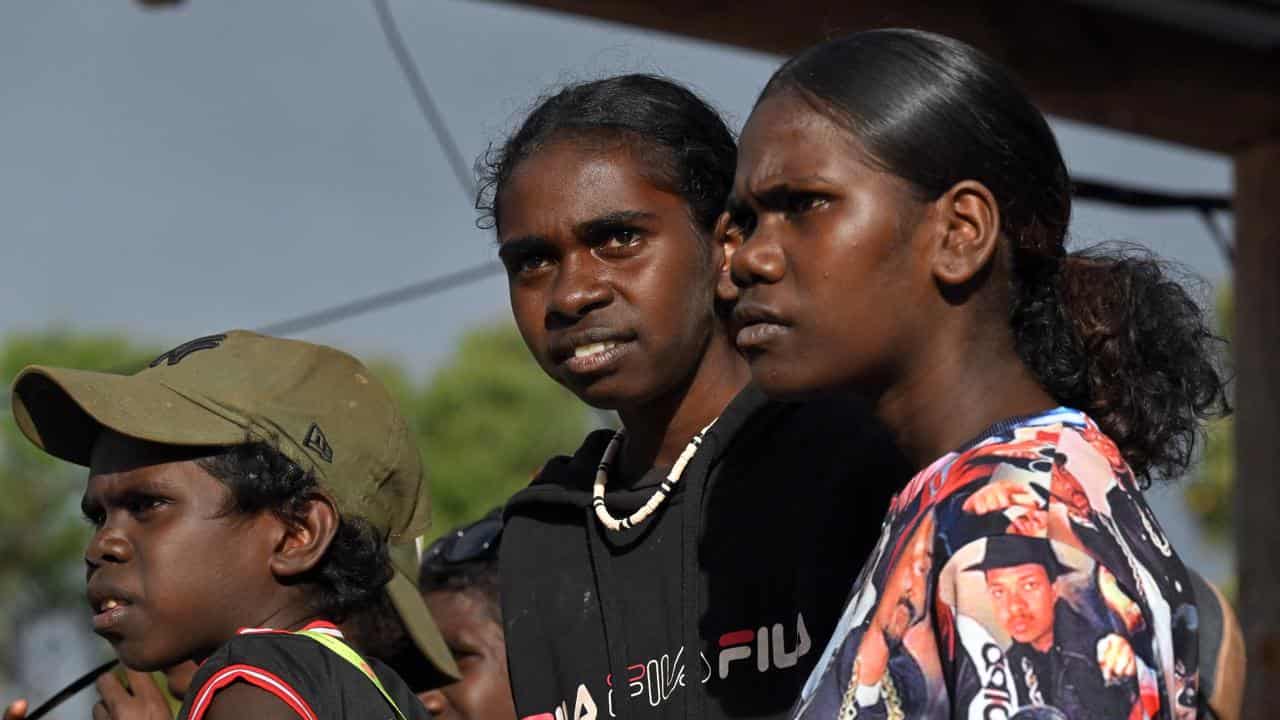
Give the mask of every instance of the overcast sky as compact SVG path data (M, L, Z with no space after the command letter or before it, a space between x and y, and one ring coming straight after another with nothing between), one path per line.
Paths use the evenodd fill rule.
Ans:
M0 268L0 333L51 326L117 330L164 345L230 327L255 327L494 258L491 234L475 228L472 201L457 186L385 45L370 3L359 0L192 0L180 11L146 12L128 0L6 0L0 4ZM709 97L737 129L779 58L500 4L435 0L392 0L403 34L467 158L502 138L536 97L559 83L634 70L669 73ZM310 332L305 338L337 344L364 355L393 355L423 374L446 357L460 331L483 321L507 318L505 281L496 277L463 289ZM1072 172L1174 190L1230 192L1230 162L1222 156L1054 120ZM1190 214L1146 214L1080 204L1073 232L1080 240L1127 239L1148 244L1218 283L1228 272L1198 219ZM1222 577L1221 563L1188 542L1188 561ZM1175 506L1164 513L1175 539L1191 532Z

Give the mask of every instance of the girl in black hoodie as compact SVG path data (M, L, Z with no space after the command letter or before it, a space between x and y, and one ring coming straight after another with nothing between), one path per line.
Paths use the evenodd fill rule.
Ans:
M692 93L665 79L630 74L569 87L543 101L488 162L488 183L478 206L489 211L508 276L513 314L528 347L545 372L593 406L618 411L624 430L591 432L574 456L550 459L530 487L510 500L502 552L502 601L512 685L519 717L569 720L603 717L778 717L787 711L836 624L845 593L875 541L891 485L907 477L904 464L862 412L842 402L770 403L749 382L748 368L733 347L715 300L717 283L727 283L727 256L711 239L732 182L736 153L734 138L716 113Z

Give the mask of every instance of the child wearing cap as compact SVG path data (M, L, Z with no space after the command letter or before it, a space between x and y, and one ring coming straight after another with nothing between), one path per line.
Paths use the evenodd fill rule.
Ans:
M331 348L237 331L195 339L163 355L133 376L40 367L26 368L13 382L13 415L23 433L46 453L91 469L81 508L95 529L86 551L88 594L95 631L110 641L125 666L153 671L191 659L201 662L179 718L268 718L427 717L403 681L381 663L365 659L347 644L336 624L387 597L418 647L441 674L457 677L457 669L412 582L392 565L387 545L411 541L428 527L429 503L417 451L391 396L356 359ZM112 707L95 708L95 717L112 717Z
M419 698L436 720L513 720L517 718L510 681L500 598L499 549L503 526L500 508L496 508L481 519L445 535L424 552L418 581L422 595L459 662L462 678L456 682L433 688L419 694Z

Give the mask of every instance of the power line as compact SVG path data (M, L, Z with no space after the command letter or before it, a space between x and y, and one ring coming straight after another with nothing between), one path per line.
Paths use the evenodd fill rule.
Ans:
M1214 212L1229 212L1233 209L1231 197L1226 195L1183 193L1174 193L1119 185L1091 179L1075 179L1073 183L1073 194L1078 198L1118 205L1141 210L1188 210L1196 212L1228 265L1233 267L1235 259L1235 247L1215 219Z
M293 335L357 316L416 300L470 284L504 272L503 265L497 261L488 261L419 282L375 294L258 327L254 331L264 334L282 336ZM0 394L0 416L10 415L9 393L3 390ZM108 372L129 373L137 371L136 367L108 369Z
M1199 210L1199 214L1205 227L1229 265L1234 266L1235 258L1235 251L1234 244L1228 238L1226 233L1217 222L1213 212L1203 208Z
M1179 209L1221 211L1230 211L1232 207L1231 197L1223 195L1166 192L1116 184L1092 179L1078 178L1073 181L1073 194L1083 199L1093 200L1140 209L1160 210L1165 209Z
M502 265L496 261L490 261L416 283L258 327L257 332L273 335L292 335L385 308L405 303L475 282L503 271ZM445 156L460 187L471 202L476 198L477 188L470 169L431 95L422 75L404 41L387 0L371 0L385 39L408 84L417 105ZM0 394L0 414L8 414L10 405L7 391ZM129 373L135 368L119 369Z
M408 285L259 327L255 331L269 335L292 335L353 317L425 297L476 282L504 271L503 265L496 260L483 263Z
M448 161L458 183L471 201L475 201L477 190L471 168L466 162L457 144L444 121L413 58L405 44L394 17L386 0L371 0L385 39L405 78L420 110L429 125Z

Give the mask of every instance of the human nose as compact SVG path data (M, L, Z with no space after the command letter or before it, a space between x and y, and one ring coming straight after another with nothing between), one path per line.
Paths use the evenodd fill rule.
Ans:
M571 323L597 309L608 305L612 298L612 290L606 279L591 258L575 253L563 259L555 280L551 301L549 322L553 324Z
M109 525L105 525L95 531L89 542L85 552L85 561L90 570L111 563L126 563L132 558L132 550L127 538L120 528Z
M749 241L744 242L733 252L730 262L731 277L737 286L744 287L756 284L771 284L779 282L786 274L786 256L778 242L768 233L763 222L756 229Z

